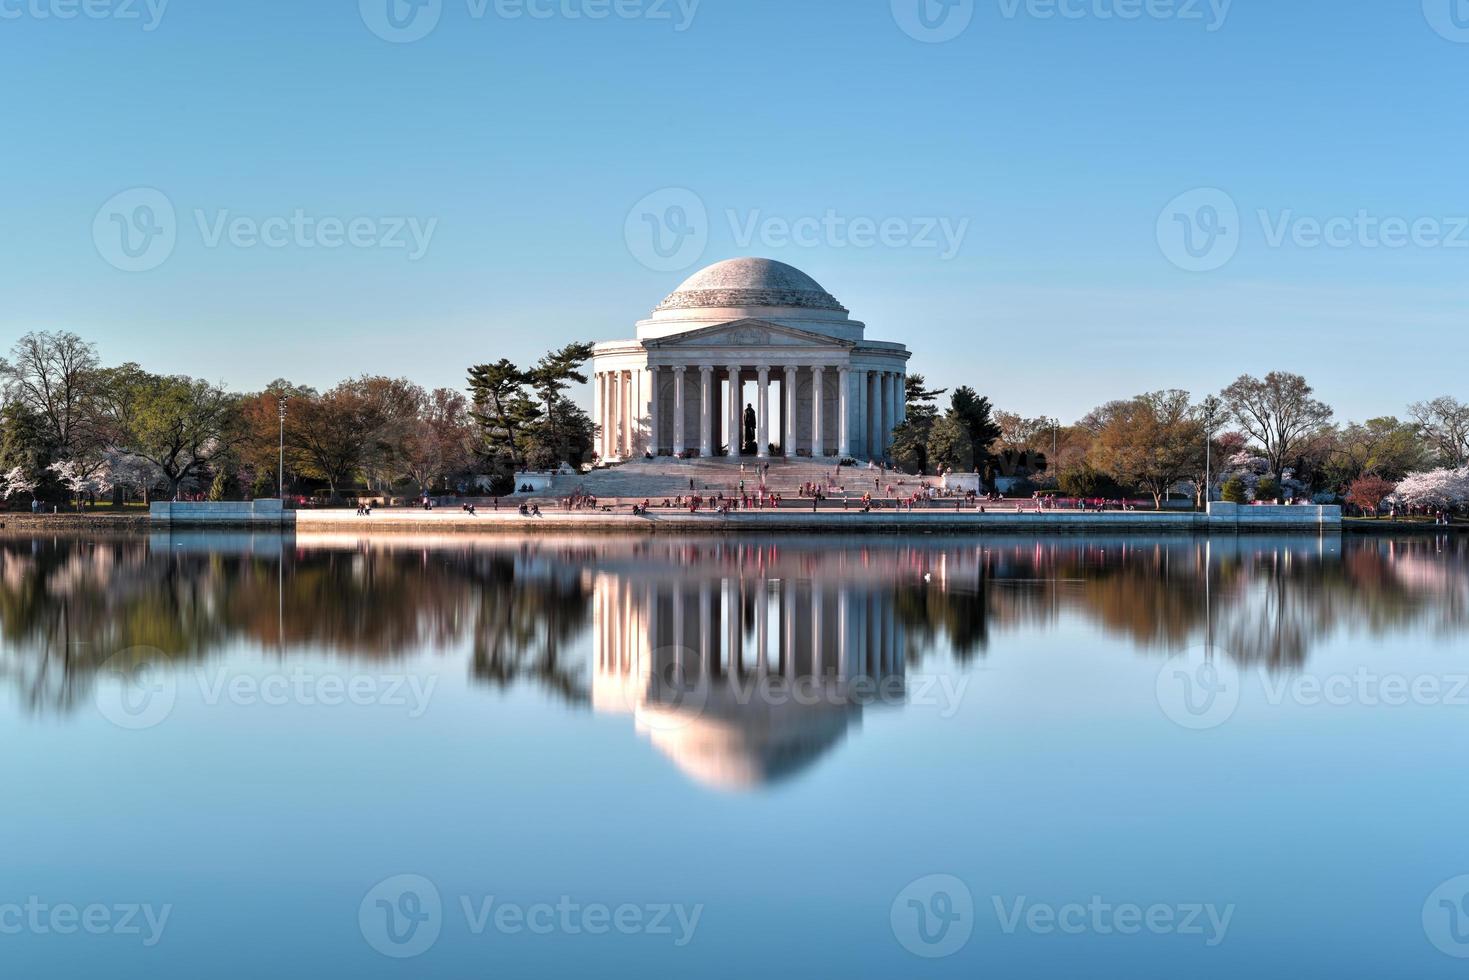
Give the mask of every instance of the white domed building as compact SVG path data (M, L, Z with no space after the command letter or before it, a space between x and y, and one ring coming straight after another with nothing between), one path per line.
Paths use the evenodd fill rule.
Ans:
M790 265L768 259L740 258L717 263L691 276L636 327L636 339L600 343L594 350L594 420L602 427L597 450L604 462L659 456L847 457L880 460L891 442L891 431L904 417L906 364L911 354L903 344L865 339L865 326L813 279Z

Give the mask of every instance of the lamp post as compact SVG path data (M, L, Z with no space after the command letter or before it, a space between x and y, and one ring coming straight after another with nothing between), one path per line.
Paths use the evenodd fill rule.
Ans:
M287 396L281 395L278 404L280 426L279 433L279 461L278 465L279 495L283 506L284 502L284 423L286 418L287 402Z
M1201 413L1205 431L1206 449L1206 464L1204 494L1204 507L1207 512L1207 504L1212 502L1212 436L1218 424L1218 420L1223 404L1217 396L1208 396L1201 405Z

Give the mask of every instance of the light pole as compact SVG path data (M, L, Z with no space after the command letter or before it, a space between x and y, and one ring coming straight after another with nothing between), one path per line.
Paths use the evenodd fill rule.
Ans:
M278 465L279 495L284 506L284 423L286 418L287 402L287 396L281 395L278 404L280 426L279 433L279 461Z
M1206 441L1206 465L1204 495L1204 508L1206 512L1208 503L1212 502L1212 437L1218 423L1218 417L1222 407L1220 399L1215 396L1208 396L1201 405Z

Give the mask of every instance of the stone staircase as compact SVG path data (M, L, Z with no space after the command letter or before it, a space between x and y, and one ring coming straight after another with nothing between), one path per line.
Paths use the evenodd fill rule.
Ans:
M690 494L690 480L694 480L695 492L706 496L712 493L736 494L743 478L747 490L755 490L760 485L759 460L749 457L744 459L745 469L741 473L739 461L725 458L680 460L666 458L633 461L578 476L558 476L552 488L532 496L563 497L579 489L604 500L672 497ZM826 486L829 478L855 496L873 489L872 481L880 475L876 470L868 471L866 464L838 469L836 459L817 460L772 458L766 484L771 491L793 498L802 484L813 483ZM915 483L917 479L889 472L883 479L883 485L903 480Z

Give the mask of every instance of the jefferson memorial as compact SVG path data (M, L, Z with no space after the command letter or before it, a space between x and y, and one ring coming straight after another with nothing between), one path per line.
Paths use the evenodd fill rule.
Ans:
M636 327L636 338L598 344L594 349L594 421L601 427L597 450L603 462L655 456L849 457L880 460L891 442L891 431L904 418L906 364L911 355L903 344L865 339L865 326L813 279L790 265L768 259L742 258L719 262L691 276Z

